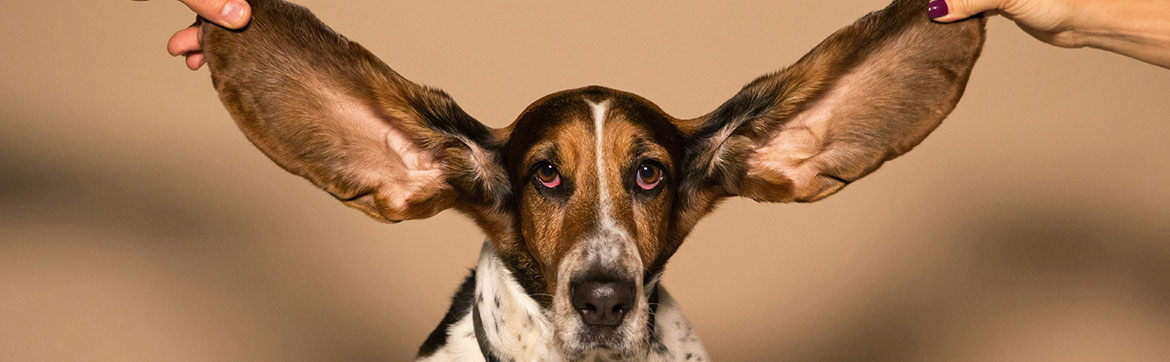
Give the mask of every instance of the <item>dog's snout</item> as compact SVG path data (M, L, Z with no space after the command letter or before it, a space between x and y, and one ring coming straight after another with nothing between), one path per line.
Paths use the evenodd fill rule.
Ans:
M635 285L631 282L603 280L587 280L576 283L572 288L571 302L575 310L580 314L583 321L587 326L614 327L620 325L627 312L633 308L635 299Z

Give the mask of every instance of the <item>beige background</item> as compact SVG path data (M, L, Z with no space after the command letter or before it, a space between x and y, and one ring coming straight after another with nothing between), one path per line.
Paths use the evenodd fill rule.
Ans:
M163 51L168 36L193 18L177 1L4 1L0 8L0 359L18 361L170 361L403 360L409 358L446 310L449 296L476 258L481 236L468 221L453 213L398 225L377 224L272 164L240 135L211 88L206 70L192 74ZM810 205L765 205L734 199L704 221L673 260L665 278L717 360L860 361L1155 361L1170 356L1170 71L1099 51L1056 49L1033 40L999 17L990 23L988 42L963 100L950 118L918 149L824 202ZM594 83L640 93L679 117L692 117L710 111L754 77L792 62L831 32L885 3L881 1L654 2L305 1L319 16L414 80L445 88L472 114L492 126L506 125L533 99L560 90Z

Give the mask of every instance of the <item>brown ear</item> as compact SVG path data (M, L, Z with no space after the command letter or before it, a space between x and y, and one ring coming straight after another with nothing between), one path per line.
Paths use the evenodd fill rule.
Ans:
M729 195L738 195L769 202L809 202L819 200L877 169L884 162L909 151L935 129L958 102L983 43L985 19L979 18L952 24L939 24L927 19L926 0L896 0L887 8L868 15L830 36L792 66L755 80L714 112L692 122L696 130L690 159L703 181Z
M443 92L414 84L399 75L358 44L349 41L329 28L302 7L276 0L251 0L252 18L250 25L241 31L228 30L207 22L203 26L202 45L220 98L248 139L284 169L307 179L346 204L382 221L424 218L456 205L471 209L499 202L499 194L509 189L496 157L499 142L493 131L466 114Z

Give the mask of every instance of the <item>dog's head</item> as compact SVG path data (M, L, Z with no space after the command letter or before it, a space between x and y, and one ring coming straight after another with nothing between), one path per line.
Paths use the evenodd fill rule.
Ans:
M230 31L205 23L203 44L219 96L249 139L284 169L306 178L341 201L378 220L391 222L428 217L451 207L471 217L485 231L520 284L545 307L566 354L576 355L600 349L632 356L646 351L653 287L666 262L700 218L726 197L741 196L768 202L812 202L828 196L916 146L957 104L983 41L983 19L949 25L935 24L926 18L924 0L901 0L835 33L792 66L753 81L712 113L690 120L678 120L637 95L593 86L551 94L531 104L509 128L490 129L465 113L443 92L417 85L400 76L359 45L336 34L301 7L274 0L253 0L253 21L244 31Z

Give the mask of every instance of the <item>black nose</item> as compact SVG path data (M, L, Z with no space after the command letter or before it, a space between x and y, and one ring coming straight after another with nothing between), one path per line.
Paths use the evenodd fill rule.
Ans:
M573 307L581 316L586 325L595 326L614 327L620 325L627 311L633 307L635 291L635 285L631 282L626 282L602 280L586 280L572 284L571 302Z

